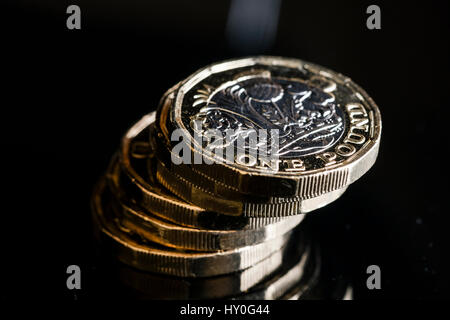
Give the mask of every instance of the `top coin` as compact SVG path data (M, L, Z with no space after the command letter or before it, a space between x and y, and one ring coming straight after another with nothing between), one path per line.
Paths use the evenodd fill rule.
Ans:
M243 193L255 195L310 198L345 187L359 178L374 164L378 151L381 132L381 118L378 108L366 92L347 77L317 65L294 59L259 56L217 63L199 70L166 94L159 107L158 122L164 141L173 154L172 161L178 165L188 165L198 173Z

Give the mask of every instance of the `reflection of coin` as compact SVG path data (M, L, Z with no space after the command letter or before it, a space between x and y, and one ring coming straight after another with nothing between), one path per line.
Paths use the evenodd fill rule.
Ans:
M304 276L300 279L280 296L279 297L280 300L307 300L314 299L314 292L316 287L319 283L322 263L320 253L320 251L317 246L312 249L312 253L308 264L305 268Z
M205 277L226 274L246 269L282 249L290 237L291 232L267 242L232 250L216 252L207 252L203 253L171 249L146 241L131 231L118 224L110 207L111 201L111 195L105 186L103 181L93 195L92 204L93 214L97 233L103 245L121 262L141 270L152 272L184 277Z
M176 225L163 221L150 213L146 213L125 199L114 201L115 205L115 210L117 217L125 228L132 230L142 237L154 242L170 247L184 249L203 251L228 250L257 244L280 236L297 226L303 219L304 215L299 215L266 225L259 228L249 229L245 228L233 230L217 230L190 228ZM111 187L116 195L120 193L117 178L120 173L120 167L117 161L111 167L112 172L108 173Z
M178 129L193 143L190 147L189 159L194 163L195 153L214 164L189 164L195 170L246 194L288 197L298 196L308 198L342 188L358 179L374 164L377 155L381 129L381 121L378 109L370 97L349 79L328 69L298 60L273 57L254 57L219 63L200 70L187 79L163 101L159 109L158 126L170 151L176 145L171 140L171 133ZM225 153L216 152L225 148L216 145L212 149L208 135L211 129L225 134L226 130L234 130L236 139L241 133L248 134L248 130L279 130L278 148L268 148L268 159L277 159L267 164L267 158L245 156L245 161L239 158L242 154L235 146L233 159L225 159ZM244 144L243 148L251 150L254 146ZM202 142L194 139L195 135L202 137ZM275 138L269 136L268 141Z
M301 259L306 260L308 255L303 244L300 233L296 231L296 234L283 249L274 253L270 256L247 269L231 274L205 278L186 278L172 277L142 272L130 267L123 266L119 266L120 279L122 283L135 290L142 299L206 299L224 298L241 295L260 283L264 280L264 282L287 269L281 266L288 262L292 265ZM293 246L293 242L297 242L297 246ZM299 278L302 276L298 274Z
M246 294L236 297L236 299L263 300L288 299L287 294L293 291L298 295L302 295L311 289L316 283L320 268L320 257L317 248L311 245L309 245L304 255L294 255L295 259L291 259L290 263L284 264L282 268L274 275L253 288ZM299 288L303 291L299 294Z
M160 218L180 225L202 229L223 230L231 230L254 229L286 219L277 217L259 218L233 217L212 212L200 207L185 202L171 194L159 186L157 182L152 180L153 172L157 170L150 167L150 175L147 171L147 159L151 157L152 151L148 143L149 129L155 118L155 114L151 113L140 120L129 130L123 139L120 153L120 162L123 169L123 174L111 176L110 179L119 179L115 183L119 184L121 190L128 191L126 196L137 204Z

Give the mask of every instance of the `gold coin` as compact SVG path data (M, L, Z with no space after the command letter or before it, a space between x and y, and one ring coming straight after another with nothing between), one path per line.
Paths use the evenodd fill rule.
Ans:
M137 205L160 218L179 225L201 229L222 230L258 229L265 226L279 222L286 218L276 217L259 218L243 217L234 217L218 213L186 202L169 192L152 178L156 172L156 168L148 166L148 159L153 157L154 153L148 141L150 129L155 120L155 112L145 116L129 129L123 138L119 154L120 163L124 173L117 175L111 175L110 179L123 191L128 191L125 196Z
M344 188L358 179L374 164L377 156L381 132L381 118L378 108L367 93L345 76L317 65L294 59L261 56L227 61L214 64L198 71L184 81L167 95L159 107L157 124L168 150L183 150L183 166L187 166L242 193L257 196L290 197L298 196L305 199ZM260 147L257 156L251 156L242 151L253 147L248 141L237 147L226 139L226 130L233 130L232 138L236 140L243 135L252 131L267 130L265 141L277 142L265 149L267 157L259 157ZM185 138L181 142L171 139L174 133ZM224 152L227 146L232 146L232 153ZM212 139L212 132L219 132L218 138ZM229 160L228 153L233 155ZM202 163L194 163L200 159Z
M177 225L161 219L149 212L145 212L140 208L121 195L120 187L118 182L121 169L119 162L115 159L110 167L111 172L107 174L110 187L113 193L117 195L120 199L113 201L116 216L120 221L121 225L147 239L165 246L181 249L200 251L205 251L228 250L257 244L281 236L295 227L303 220L304 215L299 215L284 219L278 221L258 228L250 228L244 227L231 230L218 230L199 228L191 228Z
M195 252L187 250L177 250L161 246L142 238L128 229L119 224L110 207L111 203L111 195L106 187L105 181L101 181L92 198L92 206L94 225L96 233L104 248L108 248L113 256L123 263L144 271L184 277L205 277L231 273L245 269L267 258L274 253L282 249L290 238L292 232L266 242L231 250L212 252Z

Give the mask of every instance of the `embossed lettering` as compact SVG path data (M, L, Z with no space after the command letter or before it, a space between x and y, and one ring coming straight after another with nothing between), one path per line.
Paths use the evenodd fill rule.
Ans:
M336 147L336 153L342 156L347 157L351 156L352 155L356 152L356 148L353 145L346 143L342 144L341 144Z
M288 166L285 169L285 171L292 172L303 171L306 169L303 161L299 159L292 159L288 160L284 160L283 163L284 163Z
M332 152L326 152L321 154L320 154L315 157L318 159L320 159L324 161L325 162L325 166L328 166L333 164L336 163L336 157L337 157L336 153Z
M343 142L346 143L350 143L359 145L364 143L366 140L365 136L360 133L355 132L355 130L360 130L368 133L369 128L368 125L369 121L366 110L364 108L360 103L351 103L346 105L346 109L349 114L351 125L349 129L349 133Z
M276 172L279 170L279 165L281 161L279 160L270 159L264 158L259 158L259 163L257 167L256 168L260 169L273 171Z

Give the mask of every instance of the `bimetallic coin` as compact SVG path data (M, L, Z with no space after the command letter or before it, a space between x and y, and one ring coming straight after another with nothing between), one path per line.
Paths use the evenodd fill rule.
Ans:
M374 163L377 155L381 132L381 118L378 108L367 93L345 76L319 66L301 60L260 56L228 61L215 64L197 71L166 96L159 108L157 122L168 149L172 151L176 144L171 138L172 134L176 130L189 140L190 164L183 164L245 194L287 197L298 196L305 199L343 188L361 177ZM222 144L211 138L211 132L218 132L219 140L227 135L227 130L233 130L232 138L237 140L250 131L268 130L265 139L267 157L250 156L242 151L256 149L250 142L234 146L234 159L228 159L223 152L216 152L235 142L224 140ZM194 164L196 158L206 159L210 164Z
M260 228L267 225L279 222L286 218L274 217L260 218L236 217L216 213L200 207L185 202L170 193L163 188L153 179L153 175L157 168L149 167L150 172L147 172L148 160L152 158L153 152L148 142L150 126L155 122L155 112L145 116L134 125L126 134L122 140L121 150L119 151L120 161L123 171L119 178L119 182L120 189L127 192L126 197L141 207L155 215L163 219L182 226L204 229L221 230L231 230L254 229Z
M267 258L274 253L282 249L290 238L292 231L282 236L256 245L225 251L200 253L186 250L177 250L161 246L143 239L128 229L120 225L114 216L111 207L112 196L106 186L106 182L102 181L92 197L92 208L95 228L99 228L96 232L100 239L102 245L110 250L113 256L123 263L144 271L183 277L205 277L226 274L246 269Z
M132 231L149 240L169 247L188 250L203 251L229 250L256 244L278 237L293 229L303 220L304 215L299 215L257 228L253 229L247 229L245 228L233 230L216 230L191 228L175 225L157 218L150 213L145 212L122 197L113 202L116 215L122 226ZM113 193L117 195L120 194L118 179L121 170L119 162L116 159L110 167L112 171L107 174L110 187Z

